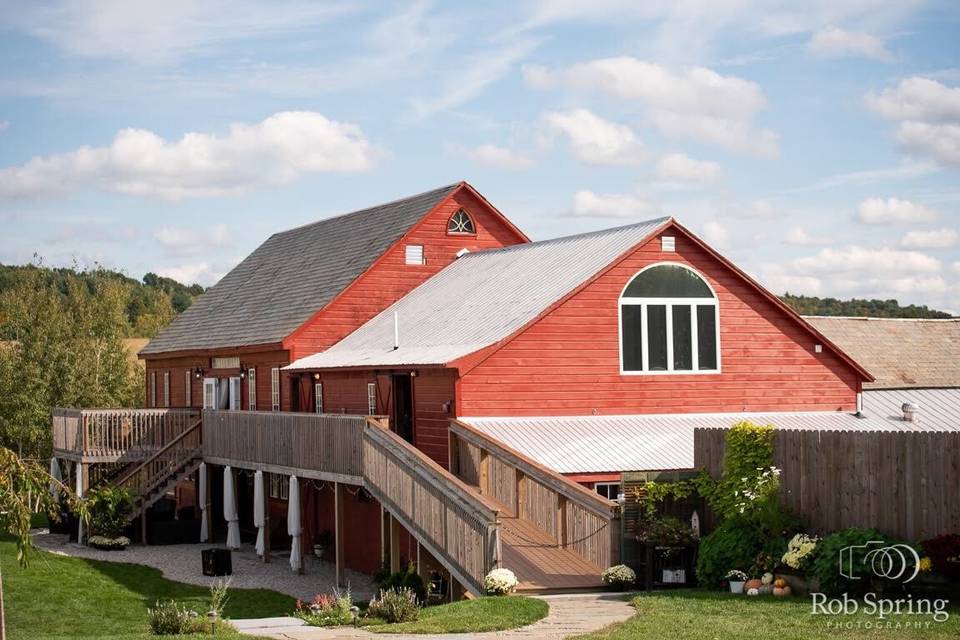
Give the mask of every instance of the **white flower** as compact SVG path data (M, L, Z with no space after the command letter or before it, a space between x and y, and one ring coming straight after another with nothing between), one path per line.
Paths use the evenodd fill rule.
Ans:
M495 569L488 573L484 579L484 586L488 594L497 595L503 595L511 593L515 590L518 585L518 581L514 573L510 569L501 568Z
M636 580L636 573L629 567L623 564L610 567L604 571L601 577L604 582L608 584L633 584Z

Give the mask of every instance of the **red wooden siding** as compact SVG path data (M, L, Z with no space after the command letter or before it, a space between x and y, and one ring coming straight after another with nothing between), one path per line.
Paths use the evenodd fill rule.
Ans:
M736 273L678 232L676 236L676 252L661 253L659 237L651 240L524 331L463 376L459 385L458 412L467 416L526 415L566 415L750 411L855 410L859 374L830 350L814 353L815 338ZM618 298L626 283L643 267L658 261L684 262L704 275L718 294L720 310L721 373L712 375L623 375L619 374Z
M407 236L392 247L365 273L306 324L285 340L284 346L290 349L292 358L296 359L327 349L454 260L458 251L464 248L472 250L513 245L525 240L506 224L500 215L466 189L459 189L411 229ZM446 230L449 217L461 207L469 213L476 226L477 235L448 235ZM425 264L421 266L405 265L405 245L423 245Z

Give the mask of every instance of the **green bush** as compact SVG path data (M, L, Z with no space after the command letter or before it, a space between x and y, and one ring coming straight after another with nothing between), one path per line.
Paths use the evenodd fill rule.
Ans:
M819 589L828 594L834 595L845 593L852 595L862 594L868 591L885 591L896 590L902 587L902 583L877 577L863 563L865 555L871 550L882 546L897 544L901 542L872 529L849 528L824 537L817 547L810 574L819 581ZM850 563L860 579L852 580L840 574L840 551L851 546ZM868 547L866 543L879 541L883 544L873 544ZM912 573L912 564L908 571Z
M687 546L695 544L696 538L690 524L670 516L657 517L641 519L637 525L637 540L643 542L649 542L666 546Z
M111 486L102 486L89 491L87 498L89 508L91 529L97 534L109 538L119 538L129 523L129 517L133 508L133 501L129 492L123 488Z
M412 621L419 617L420 605L415 592L408 588L381 590L378 595L369 603L368 616L381 619L388 623L394 623Z
M758 555L764 548L765 539L761 533L753 524L737 519L728 519L711 533L700 540L696 571L698 583L701 587L714 588L720 587L727 573L733 569L748 571L754 564Z
M421 576L417 573L415 563L409 563L406 569L385 576L380 573L381 579L377 581L378 587L384 591L406 589L412 590L416 596L418 602L425 602L427 594L425 584Z
M296 603L296 609L292 615L303 620L309 625L322 627L346 625L353 621L352 598L349 589L345 592L335 591L331 594L317 593L311 603L304 603L298 599Z
M177 635L190 632L197 614L171 600L167 601L157 601L154 608L148 609L148 617L151 630L155 635Z

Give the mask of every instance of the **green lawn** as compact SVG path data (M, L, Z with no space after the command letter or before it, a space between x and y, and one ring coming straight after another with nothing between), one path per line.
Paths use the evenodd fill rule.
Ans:
M369 630L382 633L473 633L517 628L540 620L547 615L549 608L545 601L521 596L487 597L428 607L422 610L418 620L411 622L365 627Z
M2 564L6 619L9 640L62 640L77 638L100 638L112 640L141 640L158 637L150 634L146 611L159 599L171 598L203 611L207 602L208 589L174 582L163 578L159 570L138 565L86 560L41 552L33 553L28 569L17 566L14 543L0 539L0 560ZM288 615L294 609L294 600L288 596L265 590L231 589L225 612L227 617L242 618Z
M960 609L955 604L950 610L950 619L943 623L932 623L926 628L896 628L897 622L913 624L918 618L929 620L929 616L909 616L887 617L894 628L830 628L827 620L858 623L877 622L875 617L860 615L841 616L811 615L811 601L809 597L778 598L763 596L751 598L725 593L683 590L642 594L633 598L632 602L638 613L628 621L611 626L597 633L582 636L577 640L623 640L641 638L648 640L743 640L747 638L770 637L779 640L810 640L829 639L850 640L862 638L960 638Z

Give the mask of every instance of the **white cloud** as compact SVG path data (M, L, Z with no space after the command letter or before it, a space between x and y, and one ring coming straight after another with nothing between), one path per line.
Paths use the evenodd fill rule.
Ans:
M724 225L717 221L708 221L703 225L702 234L703 239L710 245L716 248L722 248L726 246L728 239L728 231Z
M714 182L720 178L722 172L719 164L711 161L702 161L691 158L682 153L666 154L658 160L656 168L656 175L660 178L665 180L685 182L708 183Z
M630 127L603 119L586 109L577 109L569 111L545 113L542 120L552 131L562 133L568 138L576 156L583 163L593 165L634 165L643 161L645 155L644 146Z
M823 190L838 187L845 187L851 185L865 185L879 182L884 183L895 180L909 180L936 172L938 169L936 164L929 162L920 163L916 162L905 162L899 166L886 168L848 172L825 177L807 186L788 190L792 192L803 192Z
M22 165L0 169L0 198L35 197L76 190L90 186L106 191L167 200L241 194L258 187L291 183L306 173L358 172L370 169L382 153L366 139L357 125L330 120L317 112L279 112L256 124L233 124L225 136L203 133L187 133L179 141L169 142L149 131L140 129L122 129L107 147L83 147L65 154L34 158Z
M886 276L894 278L905 275L926 275L938 273L942 267L939 260L916 251L903 251L884 248L874 249L857 246L852 246L844 249L825 248L813 256L798 258L791 262L799 273L838 276L853 276L869 274Z
M774 217L777 213L777 208L767 200L759 199L749 203L733 205L728 212L735 217L750 219L761 219Z
M214 266L207 262L199 262L167 267L159 268L155 270L158 275L174 279L181 283L190 284L197 283L205 286L209 286L214 284L225 275L229 268Z
M632 218L638 220L658 215L658 208L642 198L628 194L597 194L588 190L580 190L575 193L573 211L576 216L585 217L612 218Z
M866 33L852 32L833 26L828 26L815 32L808 43L808 49L814 54L821 57L830 58L849 56L859 56L884 61L892 60L893 56L886 48L883 41L875 36Z
M483 144L473 148L464 150L465 154L477 163L493 167L510 170L524 170L534 166L534 161L529 157L507 148L491 144Z
M929 222L937 219L940 215L935 211L923 205L906 200L894 198L871 198L863 201L859 206L857 218L860 222L868 224L900 224L922 222Z
M163 227L152 234L155 240L172 255L185 256L206 254L211 248L226 246L230 241L230 236L227 224L215 225L212 229L199 230L191 228Z
M565 87L584 92L600 91L625 102L642 106L653 124L668 134L688 137L765 157L775 157L778 153L777 135L770 130L754 128L752 121L756 113L766 107L766 97L756 83L731 75L722 75L705 67L694 67L682 73L676 73L658 64L624 56L576 64L568 68L554 70L538 66L529 66L524 69L526 84L538 88Z
M900 243L902 247L914 249L943 249L956 247L960 242L960 233L953 229L943 228L943 229L927 231L910 231L902 238Z
M803 228L796 226L787 231L784 242L789 245L798 246L813 246L830 244L831 240L824 236L818 236L812 235Z
M883 118L899 122L896 137L901 149L908 153L929 156L946 165L960 166L960 88L951 88L929 78L913 77L902 80L896 87L888 88L878 93L868 93L865 99L867 106Z

